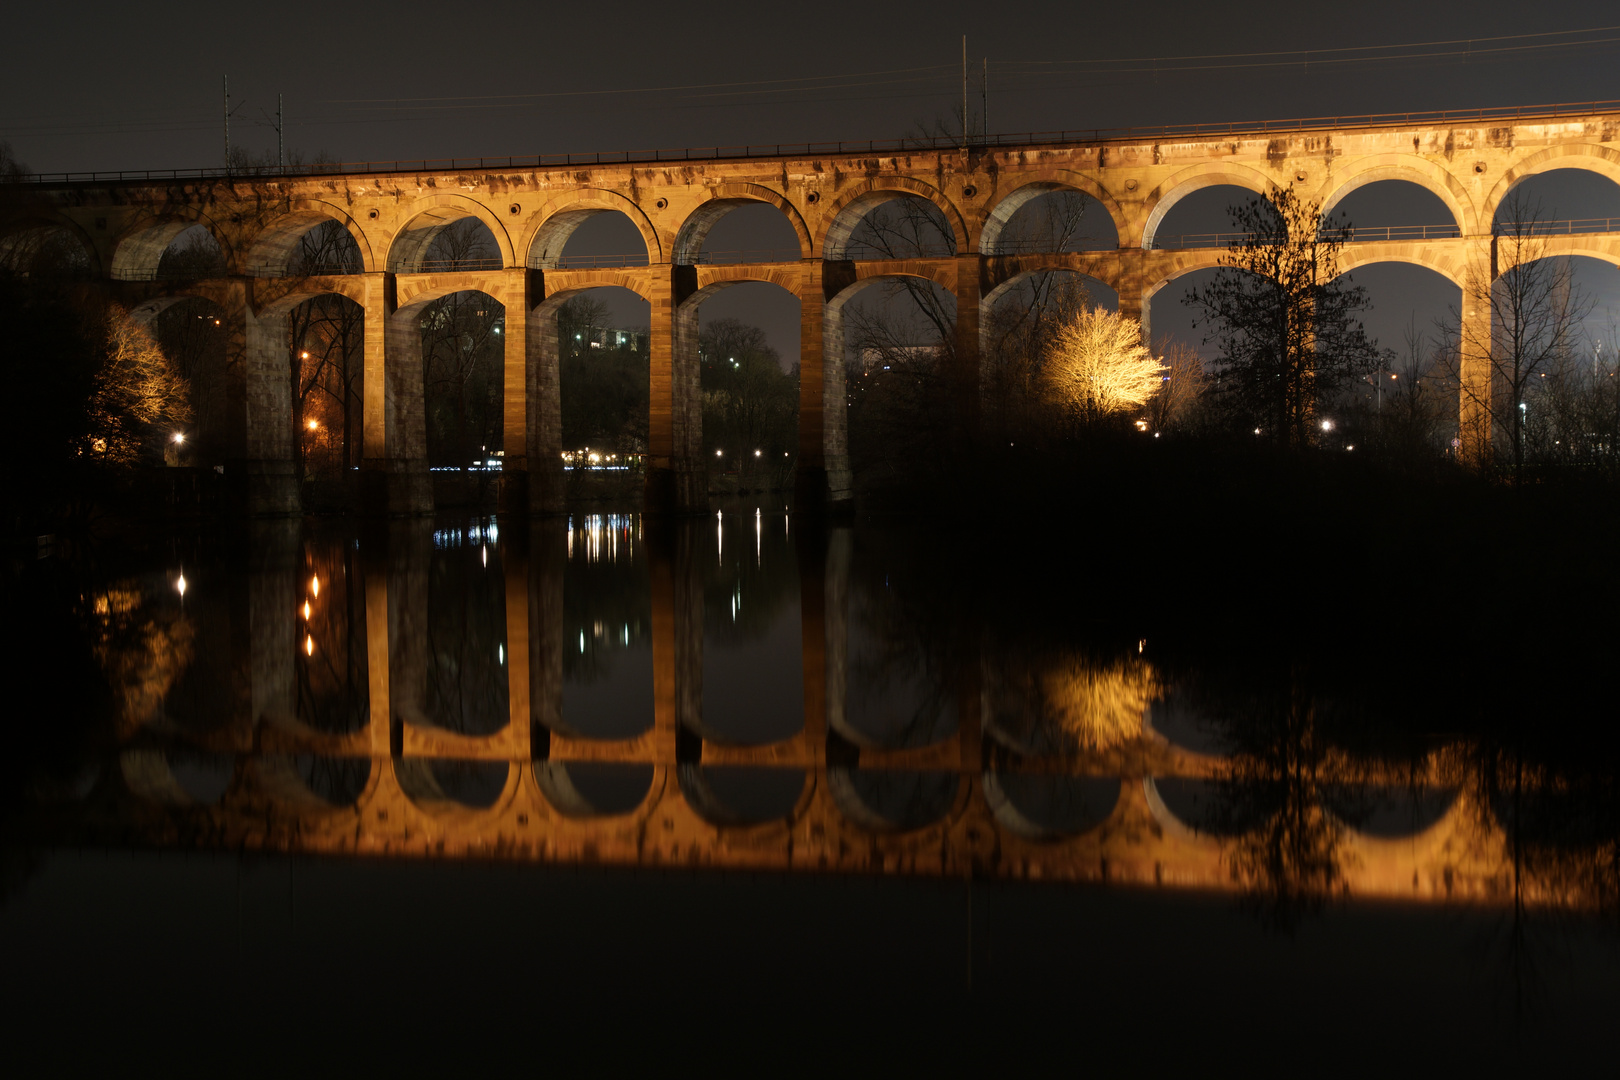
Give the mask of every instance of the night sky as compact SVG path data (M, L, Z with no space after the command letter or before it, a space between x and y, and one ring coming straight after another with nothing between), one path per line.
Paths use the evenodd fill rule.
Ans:
M288 153L353 161L898 137L952 116L960 95L961 34L967 34L976 115L983 62L988 61L988 129L1009 132L1538 104L1619 98L1620 16L1611 3L1369 2L1337 7L1275 2L1096 7L1070 3L696 6L406 3L285 10L194 3L34 5L7 13L12 55L0 73L0 135L34 171L212 167L222 160L221 76L232 79L232 141L253 153L274 152L276 94L284 95ZM1455 300L1455 288L1415 267L1385 266L1358 273L1376 303L1368 328L1390 346L1410 320L1427 326ZM763 325L789 363L797 354L797 304L757 285L731 290L704 307L705 320L730 314ZM1552 217L1620 216L1620 189L1558 176L1537 192ZM1412 193L1372 191L1349 208L1361 225L1421 223L1423 205ZM1176 211L1163 232L1199 232L1225 229L1227 193L1214 191ZM772 220L737 216L711 238L711 249L774 247ZM1616 271L1595 264L1579 266L1581 280L1599 297L1595 326L1620 315ZM610 253L623 246L610 220L597 220L570 247L570 253ZM1192 337L1182 306L1161 299L1153 311L1154 334ZM645 320L644 305L621 301L615 311L626 324Z

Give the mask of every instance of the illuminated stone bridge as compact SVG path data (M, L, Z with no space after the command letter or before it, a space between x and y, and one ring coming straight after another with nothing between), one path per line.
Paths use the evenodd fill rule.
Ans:
M239 471L250 476L251 509L269 515L297 510L292 415L286 368L286 321L293 306L323 293L347 296L365 309L362 472L376 505L398 515L430 511L418 321L427 303L456 291L479 290L505 305L504 506L555 512L562 489L556 310L570 296L597 286L627 287L651 304L651 392L647 486L649 508L691 510L706 504L697 349L698 310L707 298L738 282L771 282L798 298L802 311L798 467L801 500L842 502L851 496L845 427L843 307L872 282L909 276L934 282L956 298L954 354L966 378L975 375L988 308L1021 277L1044 270L1077 270L1117 291L1121 311L1147 319L1154 296L1179 275L1217 264L1220 247L1168 248L1159 228L1177 202L1203 186L1234 185L1259 193L1289 183L1327 211L1369 182L1400 179L1432 193L1451 211L1453 228L1372 231L1345 246L1342 270L1393 260L1426 266L1459 285L1501 273L1492 225L1499 206L1521 180L1555 168L1582 168L1620 182L1620 102L1591 105L1237 126L991 138L971 145L841 144L664 153L335 167L301 175L87 174L39 178L38 226L66 227L83 244L91 270L132 308L149 316L183 296L208 297L224 310L245 383L239 395ZM1021 205L1059 189L1095 198L1117 230L1118 249L1105 251L1025 250L1002 233ZM950 234L949 250L927 257L887 260L850 243L858 225L878 204L897 199L923 200ZM704 239L725 213L750 202L775 206L791 227L798 247L757 262L706 262ZM622 213L640 233L646 252L623 266L581 268L561 256L570 235L587 217ZM451 271L423 263L436 236L464 218L482 221L498 250L498 267ZM173 238L198 224L219 242L227 272L207 280L159 281L159 261ZM359 273L294 276L300 237L329 220L343 225L359 250ZM1601 229L1546 237L1544 255L1587 255L1620 265L1620 232ZM1463 288L1465 332L1487 341L1490 315ZM1475 356L1463 379L1486 386L1486 364Z

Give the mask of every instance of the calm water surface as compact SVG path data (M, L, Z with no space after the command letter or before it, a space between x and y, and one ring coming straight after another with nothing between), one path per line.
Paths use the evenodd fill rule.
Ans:
M1155 611L1096 542L1009 522L988 548L952 524L825 526L741 502L690 523L591 513L534 524L483 518L373 528L263 523L234 540L183 540L109 570L28 567L43 614L33 655L52 715L13 716L53 733L23 741L8 774L7 871L0 935L13 1020L97 1016L143 1039L185 1013L204 1042L265 1023L344 1045L352 1022L396 1031L430 1015L439 1034L501 1031L546 1016L618 1030L665 1022L869 1028L885 1016L937 1035L993 1018L1009 1052L1110 1036L1105 1055L1200 1064L1331 1047L1340 1058L1489 1063L1578 1058L1597 1049L1620 998L1614 917L1620 834L1613 771L1601 758L1570 766L1427 706L1418 719L1274 644L1211 606Z

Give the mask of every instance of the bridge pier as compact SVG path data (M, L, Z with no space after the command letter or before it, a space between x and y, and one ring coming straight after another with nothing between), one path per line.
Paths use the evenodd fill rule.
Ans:
M433 512L433 494L426 450L425 399L421 334L416 313L398 311L393 275L377 275L378 281L367 290L365 339L364 440L362 463L362 502L366 512L391 516L422 516Z
M708 504L707 464L702 458L700 365L698 355L698 320L696 308L681 310L682 302L696 291L696 274L692 266L670 266L667 288L655 288L650 303L650 388L648 453L646 460L644 510L651 514L694 514L706 511Z

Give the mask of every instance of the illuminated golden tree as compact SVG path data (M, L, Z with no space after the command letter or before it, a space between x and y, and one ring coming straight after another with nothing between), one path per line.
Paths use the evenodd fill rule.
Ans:
M105 358L96 376L91 403L91 428L88 451L98 459L111 464L126 465L138 461L145 437L160 423L183 424L191 419L188 386L145 327L131 319L126 311L116 307L109 313Z
M1047 353L1042 377L1053 400L1088 423L1127 410L1142 408L1161 386L1163 367L1141 340L1141 325L1136 319L1091 307L1080 312L1057 329Z

